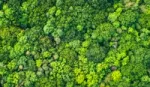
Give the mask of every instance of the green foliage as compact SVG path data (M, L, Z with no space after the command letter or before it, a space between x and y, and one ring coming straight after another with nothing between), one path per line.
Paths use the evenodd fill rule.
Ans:
M43 52L43 57L46 58L51 56L51 53L47 51L45 52Z
M105 54L106 52L105 48L101 47L97 44L94 44L90 45L90 46L86 53L87 58L91 61L96 62L100 62L105 58Z
M97 26L96 30L93 31L92 36L91 38L94 39L98 39L100 42L109 40L114 33L114 27L109 23L106 23L98 25L98 28Z
M87 84L88 87L95 86L97 85L98 81L98 75L94 72L90 72L90 73L86 75L87 79L87 83L88 85Z
M143 28L147 28L145 27L149 28L150 23L148 19L150 18L150 16L146 14L141 14L140 17L139 22L141 27L142 25Z
M149 51L150 43L150 0L76 0L8 0L0 0L0 87L149 87L150 83L150 49Z
M42 60L38 59L40 60L36 60L36 65L37 67L41 67L42 63Z
M77 56L77 55L75 51L68 48L63 49L60 53L60 57L66 59L67 63L72 65L73 61L75 61Z
M138 15L138 13L134 11L128 10L124 12L123 11L122 15L120 15L118 20L120 21L122 25L129 26L130 26L137 21Z
M112 75L112 80L115 81L119 81L120 80L122 75L121 76L121 72L117 70L118 71L113 71L111 77Z
M112 13L109 14L108 19L109 20L112 22L116 21L118 17L121 13L122 12L122 8L118 8L117 7L116 12Z
M84 75L81 74L77 76L76 80L78 84L81 84L84 80Z

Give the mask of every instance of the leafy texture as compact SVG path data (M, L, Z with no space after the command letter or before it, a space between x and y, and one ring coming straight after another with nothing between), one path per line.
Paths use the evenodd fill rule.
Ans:
M0 0L0 87L150 87L150 18L150 0Z

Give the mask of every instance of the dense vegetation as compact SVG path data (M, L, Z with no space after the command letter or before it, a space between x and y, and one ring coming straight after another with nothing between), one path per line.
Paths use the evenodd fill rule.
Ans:
M3 87L150 87L150 0L0 0L0 85Z

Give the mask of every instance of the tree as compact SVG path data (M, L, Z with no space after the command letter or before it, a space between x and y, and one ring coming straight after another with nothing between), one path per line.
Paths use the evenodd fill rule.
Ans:
M122 25L129 26L131 26L133 22L134 24L137 20L139 15L138 16L138 12L130 10L128 10L124 12L120 15L118 20L120 21Z
M98 39L100 42L109 40L114 33L115 30L113 26L109 23L102 23L104 24L100 24L96 29L96 30L93 31L91 38L94 39Z
M106 51L105 48L102 47L98 45L98 43L93 44L95 43L91 44L89 48L87 49L86 56L87 57L89 61L98 62L104 61L102 60L106 57L105 56Z
M73 61L76 61L77 57L77 55L75 51L71 49L67 48L63 49L60 53L60 57L66 59L67 63L67 64L72 65Z
M122 75L121 75L120 71L116 70L117 71L113 71L112 74L112 80L115 81L119 81L120 80Z

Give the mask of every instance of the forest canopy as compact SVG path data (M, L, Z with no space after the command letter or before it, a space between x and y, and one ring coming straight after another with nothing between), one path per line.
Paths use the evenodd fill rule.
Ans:
M0 0L0 87L150 87L150 0Z

